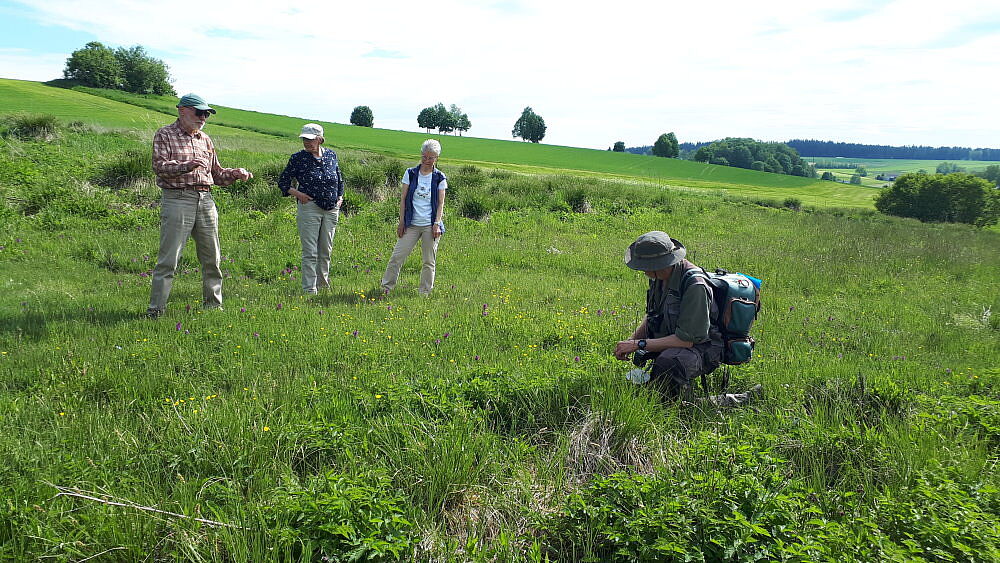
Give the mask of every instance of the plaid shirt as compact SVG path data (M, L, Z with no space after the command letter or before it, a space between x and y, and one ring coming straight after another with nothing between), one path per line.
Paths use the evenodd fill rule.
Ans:
M222 168L219 163L214 145L209 136L203 132L199 131L192 135L183 130L178 121L158 129L153 140L153 169L157 177L156 184L163 189L195 189L208 192L212 185L227 186L236 181L238 169ZM189 162L198 157L203 157L211 163L210 168L200 167L192 169Z

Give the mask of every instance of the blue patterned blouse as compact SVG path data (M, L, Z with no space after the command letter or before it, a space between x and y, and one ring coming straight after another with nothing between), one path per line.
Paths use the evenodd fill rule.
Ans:
M313 198L314 203L326 210L333 209L344 192L344 184L336 153L332 150L322 147L322 158L318 159L308 152L303 150L293 154L278 180L278 186L285 197L292 187L291 181L293 177L298 183L298 190Z

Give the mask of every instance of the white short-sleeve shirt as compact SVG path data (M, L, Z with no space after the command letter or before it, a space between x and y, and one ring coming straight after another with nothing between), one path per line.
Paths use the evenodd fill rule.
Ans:
M425 175L418 173L417 186L413 195L413 213L411 225L416 226L427 226L431 225L433 217L432 216L433 210L431 204L431 199L432 173ZM409 187L410 179L410 170L406 169L402 178L402 183ZM441 192L447 190L447 179L441 181L438 188Z

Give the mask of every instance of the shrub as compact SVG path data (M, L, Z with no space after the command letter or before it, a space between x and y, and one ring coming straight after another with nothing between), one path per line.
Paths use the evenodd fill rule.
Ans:
M513 177L513 173L509 171L500 169L494 169L489 172L489 177L494 179L503 180L508 180Z
M383 201L387 198L388 192L386 188L386 174L381 167L361 163L350 165L345 162L342 166L346 186L356 191L372 201L378 202Z
M460 202L459 209L459 215L478 221L486 219L488 217L491 210L487 204L483 199L476 197L467 197Z
M369 201L364 196L352 190L345 189L343 197L343 201L340 209L343 215L353 215L361 211Z
M351 477L330 472L310 479L304 486L292 483L281 488L276 504L268 508L265 515L286 545L313 548L316 552L296 554L303 560L346 561L371 560L387 558L398 559L411 550L414 543L413 524L404 518L405 499L398 490L392 490L388 479Z
M389 158L382 164L382 168L385 174L385 184L388 189L399 185L401 181L403 174L408 167L405 163L400 160ZM391 189L387 190L387 195L391 193Z
M5 120L8 135L24 140L36 140L51 141L57 136L59 123L57 118L53 115L47 114L15 114L8 116Z
M564 194L564 199L573 211L579 213L588 213L592 211L592 207L587 199L587 191L583 188L578 187L567 190Z
M915 218L923 222L955 222L971 224L981 227L995 224L1000 216L1000 192L988 181L966 173L956 173L944 175L911 174L899 176L893 186L883 191L876 197L875 206L878 211L890 215Z
M117 189L130 188L137 184L150 182L154 179L151 167L151 152L147 150L129 149L114 158L103 166L99 172L92 180L96 183Z
M801 210L801 199L791 197L784 200L783 205L786 208L797 211Z

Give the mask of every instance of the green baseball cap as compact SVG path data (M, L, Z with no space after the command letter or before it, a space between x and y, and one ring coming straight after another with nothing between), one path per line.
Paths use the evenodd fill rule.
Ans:
M181 97L177 106L178 107L192 107L195 109L208 111L213 114L217 112L207 104L203 98L198 95L193 93L189 93Z

